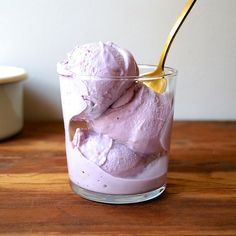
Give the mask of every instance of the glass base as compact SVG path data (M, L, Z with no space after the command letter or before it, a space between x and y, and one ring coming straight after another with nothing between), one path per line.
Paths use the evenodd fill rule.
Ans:
M73 191L77 194L86 199L88 199L94 201L103 203L116 204L126 204L137 203L147 201L155 198L159 196L165 191L166 187L166 185L164 185L157 189L148 192L137 194L113 194L99 193L84 189L75 184L71 181L70 180L70 185Z

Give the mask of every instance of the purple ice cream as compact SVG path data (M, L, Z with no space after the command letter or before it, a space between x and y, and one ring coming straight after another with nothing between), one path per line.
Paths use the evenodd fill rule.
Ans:
M154 156L150 155L149 157L142 156L142 154L135 153L124 145L117 142L112 139L106 135L98 134L92 131L93 132L88 133L87 130L77 129L72 144L73 142L74 147L77 147L83 156L97 165L102 169L108 173L114 176L121 177L130 177L135 176L142 171L144 167L154 159Z
M97 192L113 194L134 194L152 190L160 187L165 184L168 160L167 155L169 148L169 139L173 115L172 96L168 93L158 94L136 80L139 74L139 70L132 54L126 50L119 47L113 43L100 43L77 46L62 63L58 63L58 72L60 76L60 82L63 112L65 126L67 158L70 178L73 183L85 189ZM75 132L71 136L70 125L71 119L79 123ZM80 127L81 122L87 123L84 127Z
M83 113L84 117L92 119L99 117L110 105L116 101L133 82L132 80L121 80L122 77L131 76L138 76L139 73L137 65L131 53L126 50L119 47L112 42L104 43L101 42L97 43L93 43L84 45L80 47L76 47L63 62L61 69L69 75L79 75L87 90L84 94L81 94L81 96L87 104L87 106ZM113 80L109 80L112 76Z
M165 146L160 143L160 139L161 131L171 110L171 104L167 94L158 94L141 84L135 84L127 90L125 94L121 97L97 119L92 122L92 126L95 132L105 134L123 144L135 152L146 154L160 153L162 151L167 151ZM124 132L125 129L129 132Z

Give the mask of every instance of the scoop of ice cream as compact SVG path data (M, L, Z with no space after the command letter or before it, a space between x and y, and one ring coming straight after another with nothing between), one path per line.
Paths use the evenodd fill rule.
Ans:
M92 127L95 132L107 135L113 139L125 145L135 152L148 154L161 152L166 150L167 145L163 143L164 139L160 143L160 134L163 127L171 110L171 99L167 93L161 94L156 93L144 85L140 84L135 84L130 87L123 96L119 99L98 118L92 122Z
M106 172L114 176L121 177L131 177L137 175L155 158L152 156L145 157L136 153L135 153L124 145L116 142L106 135L98 134L81 129L77 129L72 143L74 147L78 148L81 153L89 160L93 162Z
M86 44L81 46L77 46L70 54L69 52L67 59L64 61L65 67L68 71L72 72L78 75L89 75L102 77L121 76L130 76L134 75L134 76L138 74L138 70L137 65L131 53L127 50L122 48L115 44L111 42L101 43L103 42L94 43Z
M84 117L88 119L93 119L98 117L113 103L134 83L133 79L128 80L128 78L138 76L139 73L137 65L131 53L127 50L119 47L115 44L111 42L104 43L100 42L76 47L63 62L59 63L58 68L58 72L67 75L71 75L75 79L79 79L85 84L87 91L80 94L82 98L86 101L87 106L83 114Z

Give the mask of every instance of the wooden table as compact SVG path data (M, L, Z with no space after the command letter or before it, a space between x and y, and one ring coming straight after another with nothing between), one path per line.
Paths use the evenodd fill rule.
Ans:
M168 176L168 186L166 192L159 198L148 202L130 205L109 205L88 201L72 193L68 184L67 171L65 153L63 124L59 122L45 123L27 123L22 133L11 139L0 143L0 234L7 235L107 235L211 235L236 235L236 122L175 122L172 137L171 157Z

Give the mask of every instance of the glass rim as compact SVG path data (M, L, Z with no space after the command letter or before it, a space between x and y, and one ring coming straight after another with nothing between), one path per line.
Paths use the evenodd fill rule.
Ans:
M166 66L165 68L164 66L164 73L154 76L145 76L145 73L146 73L154 71L156 69L156 65L146 64L138 64L138 68L141 69L146 69L147 71L137 76L106 76L94 75L78 74L65 69L63 70L58 69L58 68L62 65L58 63L59 65L57 66L58 76L59 75L66 77L70 77L74 78L83 77L83 80L91 80L91 77L93 77L92 81L93 80L103 80L120 79L117 81L124 80L131 80L142 81L153 80L162 79L165 77L172 78L176 76L177 76L178 72L177 70L171 67Z

